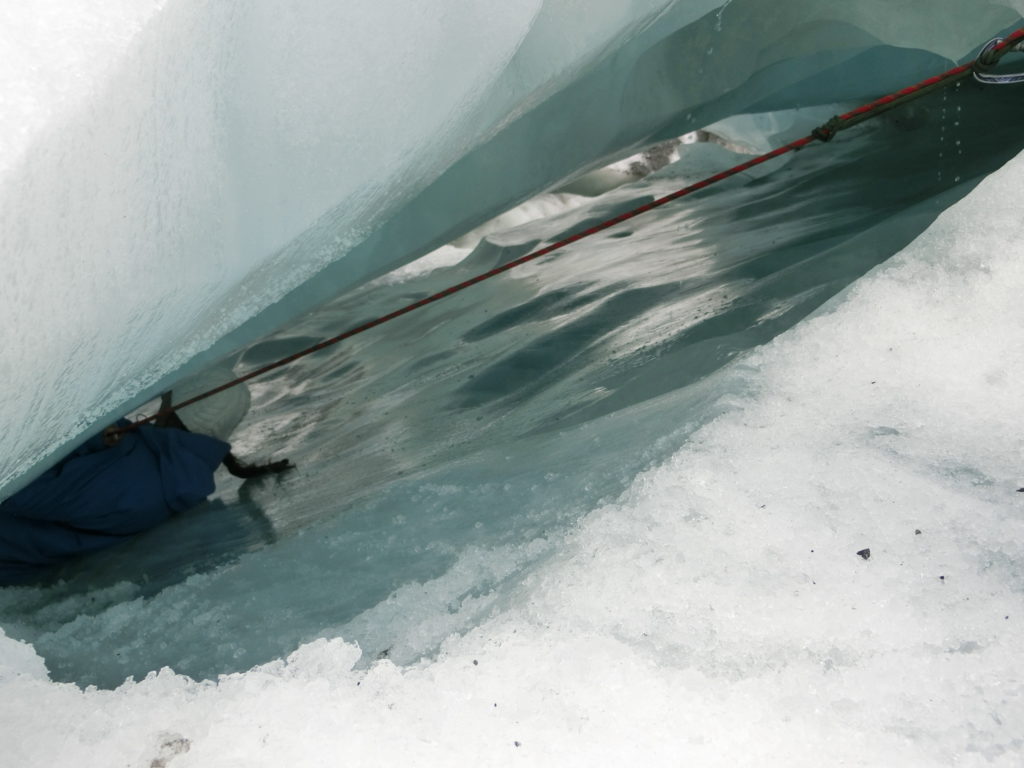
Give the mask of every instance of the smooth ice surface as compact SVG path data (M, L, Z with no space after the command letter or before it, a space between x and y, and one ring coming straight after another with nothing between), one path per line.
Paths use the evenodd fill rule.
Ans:
M871 96L971 51L1017 16L1000 3L921 0L891 8L877 2L824 3L808 0L767 5L759 0L637 0L581 4L567 0L446 3L444 12L403 2L253 4L179 0L160 4L113 4L97 9L53 3L5 6L2 29L4 114L0 122L0 243L10 275L0 290L0 326L3 330L0 485L7 493L68 442L152 395L182 365L251 318L219 351L247 343L317 302L424 254L546 187L643 143L680 134L732 114Z

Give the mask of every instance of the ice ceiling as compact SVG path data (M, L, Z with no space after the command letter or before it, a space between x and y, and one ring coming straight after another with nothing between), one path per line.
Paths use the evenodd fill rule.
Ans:
M907 3L736 0L728 3L654 0L588 3L527 0L496 6L476 0L451 0L441 11L404 2L110 2L94 8L50 0L0 9L0 44L6 52L0 71L0 243L8 273L0 292L0 325L3 329L0 488L11 492L48 456L151 394L197 355L240 345L325 298L410 260L544 188L635 147L734 114L871 96L970 52L1018 16L1006 3L921 0Z

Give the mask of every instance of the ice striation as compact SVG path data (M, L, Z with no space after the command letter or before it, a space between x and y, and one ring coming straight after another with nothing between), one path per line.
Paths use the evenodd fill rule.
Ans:
M253 412L235 442L241 453L289 455L300 470L280 483L223 483L211 503L128 545L65 569L53 585L0 590L0 731L11 765L257 765L410 764L1019 765L1024 727L1021 669L1022 417L1021 109L1015 92L966 84L756 172L279 372L253 387ZM46 456L183 375L231 353L252 367L666 192L815 126L838 108L940 70L1022 20L1012 3L588 3L448 3L443 13L405 4L109 3L87 11L49 0L35 10L3 9L4 49L16 51L0 72L3 251L13 268L3 290L4 365L2 484L14 489ZM704 142L677 144L674 138L700 127ZM646 157L599 169L652 145Z

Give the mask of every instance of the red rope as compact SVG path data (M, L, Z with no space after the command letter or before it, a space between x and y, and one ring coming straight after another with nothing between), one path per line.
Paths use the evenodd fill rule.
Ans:
M838 132L884 112L926 92L969 76L978 62L972 62L957 67L835 117L809 135L700 181L500 266L372 320L246 374L176 405L171 409L176 411L357 335L541 257L731 177L770 160L803 148L817 141L829 141ZM1024 27L1013 33L991 49L992 61L985 63L990 65L1013 46L1024 40ZM159 413L137 421L135 426L154 421Z

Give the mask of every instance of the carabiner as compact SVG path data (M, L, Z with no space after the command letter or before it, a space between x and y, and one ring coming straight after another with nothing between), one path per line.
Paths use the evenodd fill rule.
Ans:
M1024 53L1024 41L1020 42L1015 45L997 52L995 49L1003 42L1004 38L998 37L991 40L983 47L974 63L973 76L980 83L991 85L1014 84L1024 83L1024 72L1003 74L992 74L985 71L995 66L1005 53L1014 52Z

